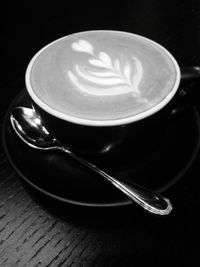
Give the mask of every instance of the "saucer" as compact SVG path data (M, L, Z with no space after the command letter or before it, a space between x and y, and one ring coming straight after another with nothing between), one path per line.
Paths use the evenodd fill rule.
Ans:
M11 112L14 107L19 106L31 107L31 101L25 89L14 99L8 109L4 119L2 130L3 147L9 161L14 169L25 182L46 195L63 202L84 206L103 207L108 207L128 205L132 203L128 198L109 183L96 174L77 163L67 155L60 151L42 151L31 148L21 141L14 132L11 127L9 117ZM118 151L110 155L106 158L88 158L99 167L116 176L123 177L160 193L166 190L172 186L182 177L183 177L194 161L199 151L200 139L200 115L194 106L180 113L172 115L168 128L165 134L162 138L162 142L158 143L150 152L139 154L135 152L130 140L124 143Z

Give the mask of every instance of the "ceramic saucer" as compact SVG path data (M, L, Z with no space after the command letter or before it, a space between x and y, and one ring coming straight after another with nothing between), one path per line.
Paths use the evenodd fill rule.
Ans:
M102 178L81 166L67 155L59 151L58 152L42 151L30 148L18 138L11 127L9 117L13 108L17 106L22 106L31 107L31 102L25 90L23 90L13 101L8 109L3 122L2 134L4 150L11 165L23 180L44 194L67 203L86 206L101 207L123 206L132 203L123 194ZM200 122L200 117L197 109L194 107L183 111L177 115L173 115L166 133L162 138L161 142L148 152L146 153L135 151L130 139L122 145L118 152L115 153L107 158L95 159L90 158L97 165L113 175L124 177L158 192L162 192L169 188L183 176L191 166L199 150Z

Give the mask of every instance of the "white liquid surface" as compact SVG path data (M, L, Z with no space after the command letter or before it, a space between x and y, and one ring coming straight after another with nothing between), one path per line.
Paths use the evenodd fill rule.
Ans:
M34 58L30 64L27 77L29 87L28 90L40 102L61 114L79 119L95 121L102 121L117 120L136 116L141 113L145 112L160 104L172 91L177 81L177 67L168 52L160 46L147 39L133 34L110 31L88 31L67 36L56 41L40 51Z

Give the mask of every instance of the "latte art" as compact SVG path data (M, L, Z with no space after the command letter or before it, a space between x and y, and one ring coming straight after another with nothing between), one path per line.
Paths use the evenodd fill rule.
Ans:
M49 44L38 52L31 61L27 69L26 78L27 89L29 93L39 106L48 112L54 115L76 123L91 125L113 125L125 123L141 119L154 113L168 103L175 93L177 88L180 75L180 71L176 62L169 52L155 42L141 36L129 33L114 31L88 31L73 34L59 39Z
M72 43L72 49L78 52L84 53L88 54L88 64L84 66L75 65L75 74L70 69L68 72L69 79L71 80L74 85L84 92L89 94L102 96L117 95L132 93L133 96L138 98L139 101L148 101L141 97L139 86L142 78L143 72L142 64L136 57L132 56L132 63L134 67L134 73L131 65L128 60L122 64L118 58L113 59L105 52L101 51L96 54L94 53L94 49L91 43L85 40L80 40L77 42Z

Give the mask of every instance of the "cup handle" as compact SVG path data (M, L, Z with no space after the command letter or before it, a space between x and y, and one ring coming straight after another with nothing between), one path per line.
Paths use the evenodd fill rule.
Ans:
M200 104L200 67L198 66L192 66L190 67L185 67L181 68L181 80L179 88L177 95L175 99L175 102L173 106L173 110L172 113L175 114L188 108L196 104Z
M196 85L200 85L200 67L198 66L190 66L192 67L187 67L181 68L181 80L179 92L182 96L187 95L191 95L199 93L200 89L198 90ZM200 99L199 102L200 104Z
M181 68L181 79L184 80L192 80L197 78L198 80L200 77L200 66L193 66L189 67L185 67Z

